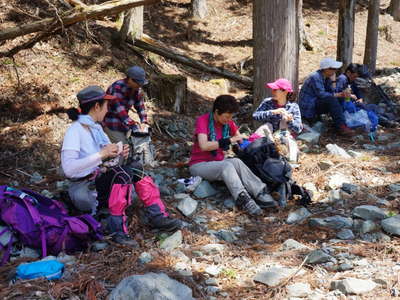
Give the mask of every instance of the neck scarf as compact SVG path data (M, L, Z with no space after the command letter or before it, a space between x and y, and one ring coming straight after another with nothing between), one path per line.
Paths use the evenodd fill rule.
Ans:
M210 112L209 115L209 125L208 123L209 131L209 140L212 141L216 141L216 134L214 126L214 119L213 112ZM230 129L228 124L224 124L222 130L222 138L229 138ZM212 152L211 150L212 155L215 156L217 155L217 150L213 150Z
M79 115L78 122L83 125L88 126L93 138L95 141L96 145L97 145L101 148L108 144L110 144L110 141L108 137L104 132L101 125L95 122L91 116L89 115L81 115L83 114Z

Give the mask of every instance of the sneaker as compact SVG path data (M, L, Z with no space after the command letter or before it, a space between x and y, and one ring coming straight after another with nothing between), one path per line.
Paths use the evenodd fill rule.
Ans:
M116 243L120 244L121 245L128 246L134 248L138 248L139 246L139 245L136 241L132 239L126 234L121 232L118 232L113 235L112 240Z
M344 136L352 136L356 133L355 132L344 124L342 124L337 131L338 134Z
M198 176L194 176L196 177L193 177L190 184L186 186L186 190L189 192L193 192L200 184L202 181L202 177Z
M259 205L260 208L274 208L278 206L278 205L277 201L274 200L271 195L265 192L261 192L257 197L255 201L257 205Z
M243 191L243 192L240 193L236 201L237 205L240 209L245 211L251 215L253 215L257 216L262 214L262 210L261 209L256 203L248 194L248 193Z
M178 219L171 218L171 217L160 216L158 217L152 218L149 220L149 224L152 228L160 230L169 232L177 230L182 228L183 226L182 221Z

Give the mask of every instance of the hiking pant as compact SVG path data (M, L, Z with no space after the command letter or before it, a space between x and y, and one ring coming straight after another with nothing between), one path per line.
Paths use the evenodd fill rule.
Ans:
M126 136L126 133L124 132L113 130L110 129L106 127L103 127L104 131L107 135L112 143L117 143L121 141L124 144L128 144L128 140ZM124 165L128 161L121 156L119 160L119 165Z
M236 158L230 158L219 161L203 162L192 165L189 169L192 176L199 176L209 181L224 181L234 199L236 200L241 192L246 191L255 198L263 191L266 186L240 159Z
M341 126L346 124L343 112L343 109L338 99L338 98L332 96L323 99L319 98L316 101L316 112L318 115L323 114L329 113L333 120L336 128L340 128Z

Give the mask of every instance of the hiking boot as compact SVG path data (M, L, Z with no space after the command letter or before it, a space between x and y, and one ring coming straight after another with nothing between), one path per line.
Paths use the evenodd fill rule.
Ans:
M344 136L353 136L355 134L354 130L351 129L344 124L340 125L340 126L337 131L338 134Z
M257 216L262 214L262 210L261 209L256 203L249 195L247 192L244 191L240 193L236 201L236 203L239 208L240 209L245 211L251 215L253 215Z
M118 232L113 235L112 240L116 243L120 244L121 245L128 246L134 248L138 248L139 246L139 245L136 241L132 239L126 234L121 232Z
M261 192L256 198L255 201L257 205L261 208L265 209L266 208L274 208L278 206L278 203L273 199L271 195L265 192Z
M158 217L151 218L148 223L152 228L160 230L169 232L177 230L182 228L184 226L183 225L181 220L172 218L168 216L169 217L161 216L156 216Z
M187 187L186 185L186 190L189 192L193 192L200 184L202 181L202 177L198 176L194 176L196 177L193 177L191 184L190 183Z

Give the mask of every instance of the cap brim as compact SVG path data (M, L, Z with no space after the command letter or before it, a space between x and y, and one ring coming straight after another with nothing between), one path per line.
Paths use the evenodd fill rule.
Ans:
M279 86L274 83L267 83L266 85L267 87L272 89L275 90L280 89Z
M112 95L106 94L103 98L103 99L108 100L113 100L117 98L117 97Z
M341 67L342 67L343 63L341 62L336 61L333 63L332 64L331 68L338 69Z
M148 84L149 82L149 81L145 79L142 85L143 86Z

